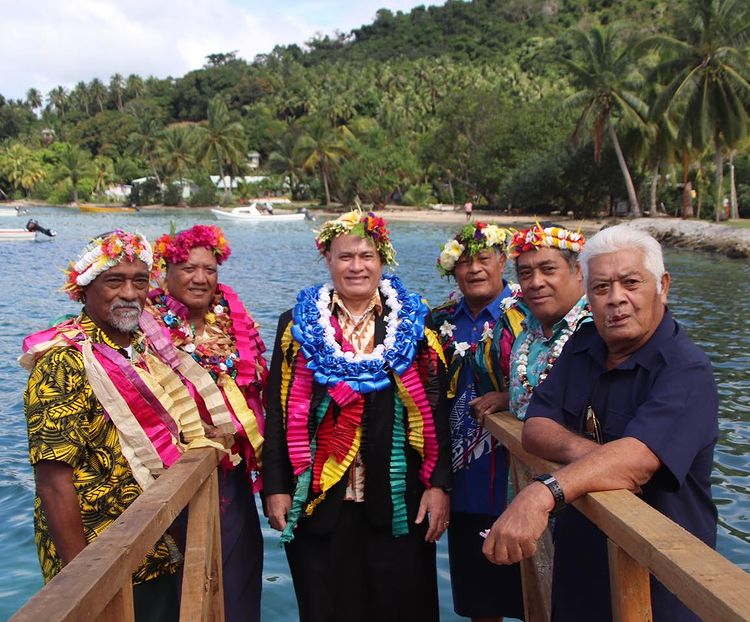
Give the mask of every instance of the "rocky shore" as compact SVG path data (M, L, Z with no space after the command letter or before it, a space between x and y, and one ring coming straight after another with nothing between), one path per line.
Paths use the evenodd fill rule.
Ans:
M736 228L725 225L693 220L684 220L676 218L641 218L632 221L628 221L628 225L648 232L666 246L718 253L731 258L750 258L750 228Z

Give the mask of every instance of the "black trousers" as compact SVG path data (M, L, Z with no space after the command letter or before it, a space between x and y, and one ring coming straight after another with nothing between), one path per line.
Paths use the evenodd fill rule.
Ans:
M389 528L376 528L369 524L363 503L344 502L337 525L331 533L322 535L306 532L303 519L299 522L294 541L285 546L295 589L301 622L437 622L439 618L435 553L435 545L424 541L426 522L421 526L410 525L411 534L394 538Z

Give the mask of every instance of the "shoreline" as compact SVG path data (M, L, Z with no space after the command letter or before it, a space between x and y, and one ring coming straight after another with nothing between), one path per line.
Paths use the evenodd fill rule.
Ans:
M732 259L750 259L750 228L736 228L723 224L694 220L684 220L680 218L647 217L631 220L608 217L596 219L572 219L566 216L505 215L494 212L475 209L471 219L508 227L522 228L530 226L539 221L553 221L563 226L580 231L589 236L606 227L622 223L648 232L665 246L723 255ZM389 205L377 212L391 222L419 222L456 226L463 225L466 221L463 211L443 211ZM335 218L343 212L343 208L332 206L323 207L303 202L274 207L277 213L291 213L302 207L307 207L317 220ZM138 207L140 212L157 211L175 213L186 213L205 212L213 207L177 207L156 204ZM0 205L17 205L32 209L36 207L68 209L78 209L71 205L51 205L29 200L1 201ZM122 207L118 205L102 205L102 207Z

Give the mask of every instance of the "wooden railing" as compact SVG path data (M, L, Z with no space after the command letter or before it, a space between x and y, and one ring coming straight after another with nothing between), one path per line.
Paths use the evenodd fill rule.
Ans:
M652 620L649 578L651 573L702 619L714 622L750 621L750 576L711 548L628 491L618 490L588 494L574 502L575 507L584 514L608 536L608 542L613 620L631 622ZM534 559L522 562L526 622L546 622L550 619L551 553L551 537L546 533ZM517 490L526 485L534 474L549 472L560 466L523 451L521 443L522 423L504 412L485 419L485 427L509 449Z
M189 503L189 511L180 610L180 622L209 620L219 622L224 621L217 468L219 453L214 448L189 450L141 495L128 508L105 532L90 544L22 608L11 618L11 622L77 622L99 620L103 622L129 622L134 620L131 575L141 562L148 551Z
M114 524L95 540L11 618L11 622L78 622L90 620L120 622L133 621L133 598L130 576L155 541L164 533L184 507L190 504L181 600L180 621L224 621L219 524L217 465L219 456L215 449L196 449L187 452L124 512ZM658 579L701 618L715 622L750 622L750 576L713 550L629 492L621 490L588 494L573 503L608 536L614 621L637 622L651 620L649 573ZM534 559L522 563L526 622L548 622L550 614L551 540L546 533ZM521 423L507 414L488 416L485 426L510 450L517 490L526 485L534 474L553 470L558 466L525 452L521 445Z

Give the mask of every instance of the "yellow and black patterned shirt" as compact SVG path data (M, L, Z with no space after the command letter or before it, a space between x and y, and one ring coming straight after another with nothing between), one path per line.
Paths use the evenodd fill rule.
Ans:
M122 452L115 425L107 418L86 377L81 353L73 346L54 348L44 353L32 370L24 397L24 405L28 428L30 461L32 465L44 460L55 460L73 467L73 481L78 497L86 541L90 542L104 531L142 493ZM165 534L154 546L133 575L133 582L138 583L175 571L182 559L171 537ZM45 584L62 569L62 562L55 548L38 494L34 507L35 539ZM117 348L87 316L81 315L80 324L94 342L104 343Z

